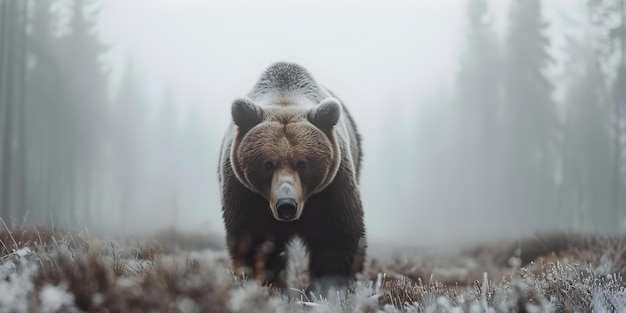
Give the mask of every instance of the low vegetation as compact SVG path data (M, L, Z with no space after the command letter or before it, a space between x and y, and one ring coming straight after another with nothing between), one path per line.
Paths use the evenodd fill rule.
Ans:
M458 251L437 251L422 249L403 250L385 261L370 259L365 270L348 293L324 298L304 295L297 285L308 278L302 272L304 253L293 253L298 246L292 245L289 278L294 289L284 292L232 274L228 266L228 258L220 240L175 232L164 232L144 239L107 240L82 233L73 233L48 229L22 228L0 232L0 312L592 312L626 312L626 238L571 234L537 236L516 242L490 243Z

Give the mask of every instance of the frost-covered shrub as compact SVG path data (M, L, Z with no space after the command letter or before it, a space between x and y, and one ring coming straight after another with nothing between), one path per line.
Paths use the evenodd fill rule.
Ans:
M372 260L347 293L332 294L327 298L318 298L305 295L303 291L308 281L306 252L295 241L288 251L288 271L285 278L291 289L286 291L261 285L255 281L233 276L228 266L228 254L222 250L186 251L170 241L166 250L156 240L140 241L106 241L79 234L21 229L11 233L0 233L0 312L177 312L330 312L334 313L401 312L626 312L626 284L622 275L625 271L626 256L618 241L602 240L581 241L581 237L575 237L572 243L561 237L558 242L560 249L553 249L548 253L528 252L523 256L509 245L484 246L455 253L435 254L419 251L405 251L404 255L385 263ZM195 243L192 247L205 247Z

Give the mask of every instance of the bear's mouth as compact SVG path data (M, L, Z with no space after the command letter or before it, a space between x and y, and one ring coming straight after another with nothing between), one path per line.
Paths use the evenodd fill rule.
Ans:
M298 218L298 204L296 200L292 198L281 198L276 202L275 207L276 208L275 212L275 216L278 220L283 221L292 221Z

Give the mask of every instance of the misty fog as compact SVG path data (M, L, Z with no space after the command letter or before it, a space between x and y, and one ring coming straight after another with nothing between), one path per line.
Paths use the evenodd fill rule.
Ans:
M0 190L1 216L8 225L53 225L115 235L135 235L169 228L223 234L217 170L220 142L230 120L231 100L246 94L266 67L277 61L295 62L307 68L314 78L336 93L351 112L363 137L364 159L360 184L369 241L420 244L519 236L539 231L563 230L608 233L626 232L626 73L624 57L625 34L610 30L624 28L624 14L617 10L620 0L586 1L582 0L518 1L485 0L405 1L273 1L260 3L255 1L145 0L34 0L28 1L0 0Z

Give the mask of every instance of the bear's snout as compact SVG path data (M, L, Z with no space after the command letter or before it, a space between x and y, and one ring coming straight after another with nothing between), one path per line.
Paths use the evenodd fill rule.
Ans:
M298 175L286 169L278 170L274 176L270 193L268 199L270 203L270 208L275 219L279 221L287 222L299 219L303 209L304 201L305 201L302 193L302 189Z
M279 219L283 221L290 221L296 218L297 210L297 203L295 199L291 198L282 198L277 201L276 206L277 214Z

